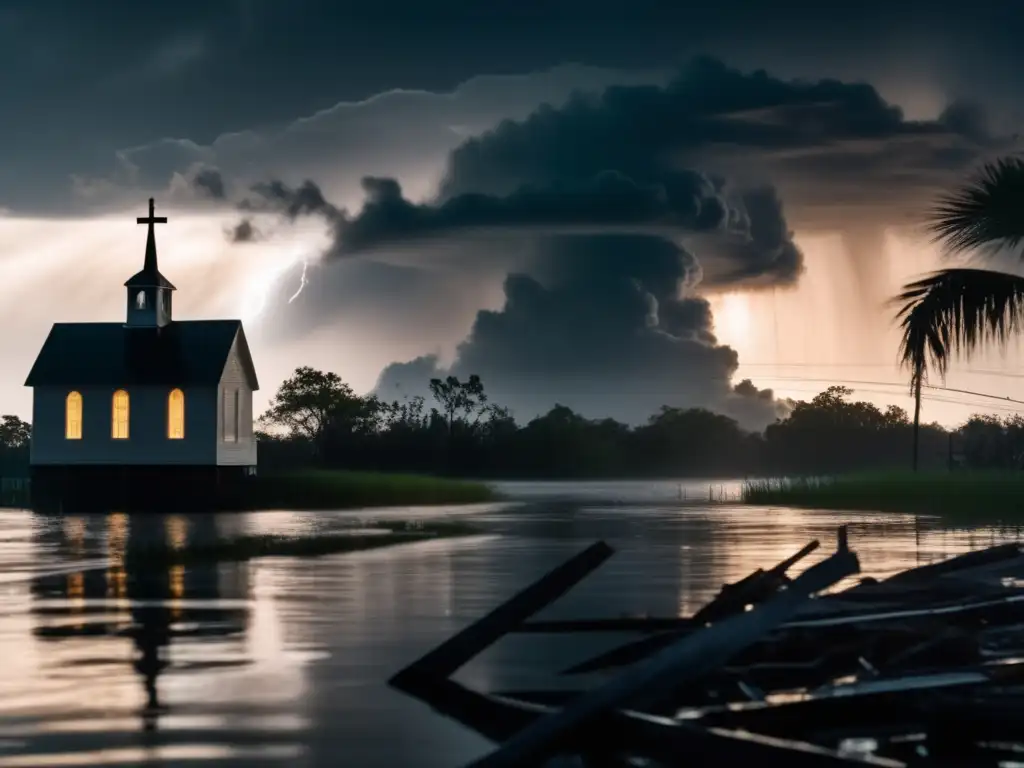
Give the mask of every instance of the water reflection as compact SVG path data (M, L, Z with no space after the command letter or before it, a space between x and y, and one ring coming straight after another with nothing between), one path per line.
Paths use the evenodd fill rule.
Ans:
M71 562L80 562L89 554L105 553L107 565L56 575L42 575L31 580L32 612L38 619L32 632L45 642L72 642L89 637L89 653L101 655L124 655L124 640L131 641L130 663L140 679L144 697L141 709L146 729L155 729L161 709L157 680L168 666L172 641L186 642L197 637L228 643L244 634L249 614L243 605L223 603L223 598L248 599L248 566L242 563L152 567L139 553L161 545L176 549L220 536L217 517L200 515L145 515L130 518L121 512L103 516L65 517L59 526L45 520L36 528L40 542ZM179 672L199 672L213 668L246 664L244 655L236 654L225 659L177 662Z
M727 582L787 557L813 537L824 544L806 565L831 551L838 522L851 522L850 539L867 571L878 575L1019 536L1018 530L955 531L910 517L680 504L678 483L633 484L608 487L538 486L524 489L531 503L484 505L468 509L392 510L345 514L276 512L262 515L37 517L25 512L0 512L0 768L33 765L261 765L452 766L485 752L488 744L384 686L390 674L590 542L603 537L617 547L617 555L547 612L547 617L690 614ZM247 532L308 532L362 524L366 520L449 514L469 515L488 535L307 560L270 558L249 563L145 569L130 555L159 541L174 546ZM602 638L524 636L505 640L457 675L471 685L494 689L565 684L550 674L625 639L621 635Z

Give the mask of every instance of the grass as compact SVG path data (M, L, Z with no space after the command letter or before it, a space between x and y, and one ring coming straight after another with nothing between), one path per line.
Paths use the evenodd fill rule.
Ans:
M359 551L433 539L472 535L480 532L475 528L459 521L431 521L367 526L348 533L339 532L306 536L252 535L201 543L192 543L180 548L172 548L162 544L133 551L126 555L129 564L145 567L245 561L260 557L311 557Z
M327 470L302 470L298 471L259 475L247 482L240 505L248 509L274 509L315 510L383 506L479 503L495 499L494 491L484 483L422 475L417 475Z
M861 473L819 478L796 478L748 481L743 487L742 498L745 503L761 505L779 505L844 510L877 511L936 515L968 522L1024 522L1024 472L989 471L919 472L906 471Z

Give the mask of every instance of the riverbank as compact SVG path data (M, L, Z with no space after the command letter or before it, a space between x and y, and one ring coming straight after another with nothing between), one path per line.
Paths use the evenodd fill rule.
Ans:
M744 503L755 505L770 505L843 510L874 511L935 515L963 522L1024 522L1024 472L976 471L932 472L907 472L859 473L819 478L790 478L746 481L743 486L741 496Z
M332 470L302 470L289 472L262 474L248 480L240 496L231 505L251 510L280 509L302 510L343 509L366 507L479 503L493 500L497 494L485 483L433 476Z

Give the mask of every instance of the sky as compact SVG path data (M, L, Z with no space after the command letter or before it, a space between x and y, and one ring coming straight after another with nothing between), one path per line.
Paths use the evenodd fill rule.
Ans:
M0 127L0 351L8 374L0 379L0 411L29 416L32 400L23 380L52 323L122 319L125 281L141 264L146 232L135 224L150 195L170 221L157 232L161 271L176 284L176 318L242 317L262 384L255 405L263 408L280 382L300 364L335 371L356 389L393 400L423 394L431 376L480 374L493 398L524 421L560 402L589 415L639 423L663 405L709 407L758 429L785 412L785 398L806 399L835 382L880 405L910 406L888 300L905 280L944 263L921 227L929 204L986 160L1020 150L1017 134L1024 115L1024 17L1003 1L864 3L835 6L818 2L722 0L714 4L565 2L397 3L357 9L329 0L216 0L157 4L9 0L0 6L0 66L19 75L0 83L6 109ZM1024 400L1023 356L1015 343L954 365L942 386ZM973 412L1012 413L1014 403L929 388L922 418L955 425Z

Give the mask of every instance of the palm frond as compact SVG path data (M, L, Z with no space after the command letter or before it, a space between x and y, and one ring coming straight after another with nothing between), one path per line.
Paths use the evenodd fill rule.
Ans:
M1017 248L1024 240L1024 158L1015 156L1000 159L984 165L974 179L956 191L940 199L930 214L928 225L936 240L951 252L998 247Z
M950 359L956 355L969 356L981 344L992 341L1002 343L1024 326L1024 277L1000 272L976 269L957 268L939 271L906 285L893 302L900 306L897 314L903 333L900 349L901 363L912 371L911 386L912 391L919 376L925 377L930 367L941 375L947 370Z

